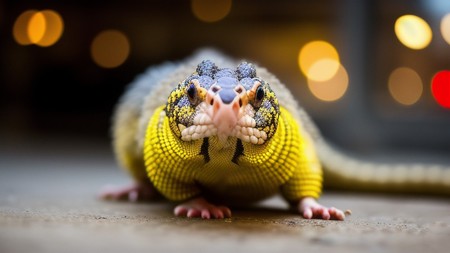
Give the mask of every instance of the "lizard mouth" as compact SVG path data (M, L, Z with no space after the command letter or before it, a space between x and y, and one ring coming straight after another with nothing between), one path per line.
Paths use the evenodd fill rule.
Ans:
M247 91L242 85L235 83L235 79L229 78L220 78L216 85L212 85L206 93L204 101L197 105L197 111L193 120L193 125L187 127L179 125L182 140L187 141L196 140L208 137L215 136L223 143L227 141L229 137L235 137L247 142L254 144L263 144L267 139L267 133L256 128L256 122L254 118L255 111L252 105L248 103L249 100L248 95L253 91Z

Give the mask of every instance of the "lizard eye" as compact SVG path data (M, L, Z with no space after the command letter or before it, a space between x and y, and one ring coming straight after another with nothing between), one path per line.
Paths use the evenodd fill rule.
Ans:
M195 104L195 103L197 99L197 89L193 83L192 83L187 87L186 92L191 103L194 104Z
M255 100L254 104L257 106L259 106L261 103L263 99L265 94L264 89L262 86L259 86L256 91Z

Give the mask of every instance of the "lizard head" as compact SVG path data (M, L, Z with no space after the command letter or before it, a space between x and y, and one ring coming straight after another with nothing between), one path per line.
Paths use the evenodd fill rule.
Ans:
M196 71L179 84L170 94L166 107L166 114L169 118L170 126L174 134L184 141L190 141L213 136L217 136L220 141L224 142L230 137L238 138L245 142L256 144L262 144L269 140L276 131L280 112L277 98L267 82L257 76L255 67L251 63L243 62L235 69L225 68L218 68L212 61L206 60L198 64Z

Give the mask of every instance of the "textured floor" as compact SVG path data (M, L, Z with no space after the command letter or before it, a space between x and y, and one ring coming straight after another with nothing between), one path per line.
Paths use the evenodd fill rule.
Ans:
M231 252L237 250L241 252L398 252L447 252L450 247L450 199L432 199L394 196L333 193L326 193L322 199L323 203L345 209L351 209L353 213L345 222L313 220L304 220L297 215L286 211L286 206L280 198L273 198L257 206L234 210L234 218L222 220L208 220L177 218L172 216L172 205L168 203L115 203L100 201L94 197L104 184L126 184L128 180L124 173L118 170L110 152L106 146L93 143L58 141L43 145L42 140L36 143L10 145L0 147L0 252L200 252Z

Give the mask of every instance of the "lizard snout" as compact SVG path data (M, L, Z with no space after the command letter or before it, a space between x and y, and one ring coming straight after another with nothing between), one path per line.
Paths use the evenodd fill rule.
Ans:
M238 121L238 117L241 106L240 99L237 95L235 91L231 89L222 89L217 95L212 98L212 120L217 129L217 134L223 137L227 137L231 135Z

